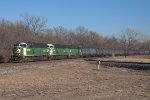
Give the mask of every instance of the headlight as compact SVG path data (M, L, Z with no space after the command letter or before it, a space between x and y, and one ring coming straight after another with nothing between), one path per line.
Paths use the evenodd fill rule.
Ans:
M17 49L17 53L20 53L21 51L21 49Z

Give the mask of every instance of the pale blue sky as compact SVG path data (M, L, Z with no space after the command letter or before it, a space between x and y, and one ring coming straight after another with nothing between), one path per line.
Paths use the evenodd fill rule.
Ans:
M48 19L48 23L46 24L50 27L57 26L63 26L69 29L74 29L79 26L83 26L89 29L97 32L105 36L109 36L116 35L122 30L126 29L127 28L132 28L143 33L144 34L150 34L150 0L1 0L0 3L0 18L4 18L12 21L19 20L22 18L18 15L24 13L28 13L31 15L41 16L46 18Z

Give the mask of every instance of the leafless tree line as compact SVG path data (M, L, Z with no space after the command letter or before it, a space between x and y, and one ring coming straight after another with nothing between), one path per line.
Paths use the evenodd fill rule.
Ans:
M83 48L103 48L116 49L135 50L141 50L139 49L146 50L150 50L150 38L147 38L142 40L139 38L140 34L140 33L133 29L128 28L128 29L123 30L117 37L111 36L113 37L105 37L94 31L89 30L86 28L82 26L80 26L75 29L71 30L63 27L64 26L52 27L50 28L46 26L47 21L45 18L37 16L31 16L27 14L23 14L20 16L24 19L23 20L12 22L8 20L0 18L0 61L8 61L9 58L11 54L11 50L13 46L13 44L20 41L29 42L41 42L46 43L59 44L76 45Z

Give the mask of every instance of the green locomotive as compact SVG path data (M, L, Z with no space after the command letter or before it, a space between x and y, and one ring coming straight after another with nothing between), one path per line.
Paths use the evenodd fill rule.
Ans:
M22 62L27 61L44 60L50 60L50 59L55 57L56 58L62 56L69 57L76 56L80 56L81 54L81 49L78 47L70 45L60 45L56 44L56 45L51 44L39 43L30 43L20 42L15 44L14 45L14 46L12 50L12 55L10 60L13 61L17 61Z

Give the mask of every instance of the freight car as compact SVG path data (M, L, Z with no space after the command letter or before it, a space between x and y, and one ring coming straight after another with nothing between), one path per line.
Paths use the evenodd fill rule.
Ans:
M81 55L81 51L79 47L70 45L57 45L41 43L30 43L20 42L15 44L14 45L14 46L12 50L12 54L10 60L11 61L17 61L22 62L27 61L44 60L49 60L54 57L62 56L66 56L68 58L72 56L77 56Z
M97 48L96 49L90 48L83 48L81 49L82 53L82 57L91 57L95 56L93 57L107 56L117 56L132 55L149 55L150 53L150 51L140 50L128 50L127 52L124 50L115 50L111 49Z

